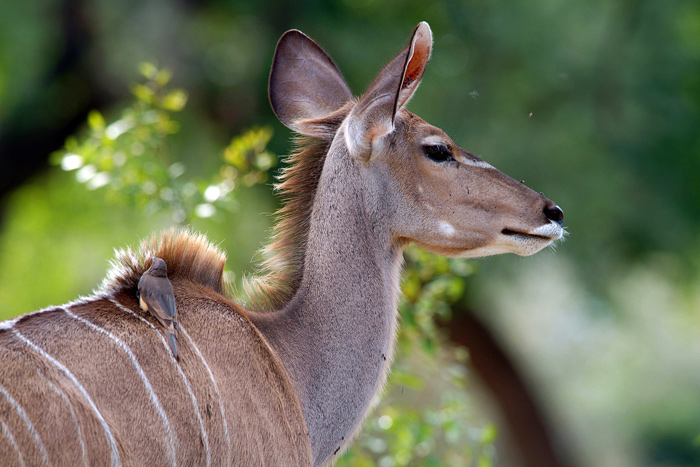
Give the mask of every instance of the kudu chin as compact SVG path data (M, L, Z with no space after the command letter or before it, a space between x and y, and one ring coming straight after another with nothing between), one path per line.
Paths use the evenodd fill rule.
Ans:
M136 249L119 251L109 274L94 294L71 303L34 312L0 324L0 456L4 464L111 465L322 465L333 461L351 441L385 381L394 347L402 247L410 241L447 256L481 256L510 252L528 256L562 237L563 211L552 202L457 146L444 132L404 109L423 78L432 50L432 33L427 23L419 23L406 46L379 74L357 101L332 60L317 44L297 30L285 33L277 45L269 81L270 102L282 123L302 135L278 186L284 201L260 276L247 285L248 310L236 304L226 295L223 279L224 255L201 235L173 230L146 240ZM173 300L172 312L150 314L140 308L137 295L140 279L142 292ZM144 274L153 258L161 258L168 278L157 282ZM178 338L167 341L164 329Z

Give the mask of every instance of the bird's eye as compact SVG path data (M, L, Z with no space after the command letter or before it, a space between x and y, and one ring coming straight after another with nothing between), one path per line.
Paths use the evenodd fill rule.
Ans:
M450 150L446 145L442 144L437 144L433 145L427 145L423 146L424 153L427 157L436 162L444 162L454 160L454 159Z

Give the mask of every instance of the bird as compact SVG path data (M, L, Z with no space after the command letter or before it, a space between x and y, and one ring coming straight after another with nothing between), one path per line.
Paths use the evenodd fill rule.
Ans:
M139 300L140 307L145 311L149 311L161 324L164 328L174 357L178 359L177 343L175 334L178 327L176 306L173 288L171 283L167 277L167 266L164 260L154 256L150 267L141 277L138 284Z

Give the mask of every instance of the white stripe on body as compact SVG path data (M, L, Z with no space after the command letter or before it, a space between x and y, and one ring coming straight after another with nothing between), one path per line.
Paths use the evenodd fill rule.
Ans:
M22 419L33 437L42 455L44 461L44 465L50 465L48 454L44 445L34 426L23 407L11 396L3 386L0 386L0 392L13 407Z
M21 317L17 317L12 319L11 319L0 322L0 330L8 330L12 328L17 322L20 318Z
M195 343L182 325L182 323L178 323L178 328L183 334L192 346L205 367L208 373L219 401L220 409L223 421L225 434L228 448L228 458L227 464L231 466L231 447L224 405L214 376L209 366Z
M50 388L60 396L68 406L72 417L75 423L82 453L83 463L86 467L88 466L87 455L83 437L82 432L79 421L71 403L66 394L60 389L54 385L51 381L47 379L47 382Z
M25 465L21 452L9 428L3 421L0 421L2 433L9 441L12 446L16 452L18 456L19 462L21 467L24 467Z
M52 311L56 312L66 307L69 308L76 305L83 305L93 301L99 300L103 298L103 293L91 296L81 296L71 302L58 306L51 306L9 319L4 321L0 321L0 331L7 330L11 330L20 319L25 320L30 317Z
M195 410L196 417L199 423L204 442L206 453L206 465L209 466L211 462L208 438L207 434L195 396L189 384L188 379L173 355L169 344L155 326L147 320L121 304L112 297L108 300L123 311L128 313L134 316L146 324L157 334L165 348L167 354L170 355L171 360L177 369L186 387Z
M153 404L161 418L169 438L169 447L171 463L174 467L176 464L176 455L174 437L172 430L166 415L148 379L133 353L127 345L113 334L89 321L72 313L66 308L62 308L65 313L96 331L103 334L108 337L120 347L128 356L142 381Z
M20 339L34 350L59 368L75 385L84 397L99 419L107 437L111 450L111 456L112 466L119 467L121 463L117 446L116 441L109 427L104 418L97 408L94 402L90 396L74 375L62 364L19 332L17 329L12 329L13 333Z

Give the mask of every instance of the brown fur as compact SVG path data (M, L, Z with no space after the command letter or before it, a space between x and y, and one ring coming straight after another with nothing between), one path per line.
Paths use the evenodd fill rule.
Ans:
M103 333L90 328L84 321L91 323L120 340L135 358L157 397L172 430L176 461L183 465L205 465L206 453L204 436L197 418L198 412L206 433L212 465L307 465L311 464L309 440L298 399L280 359L272 354L267 342L236 305L208 285L190 279L201 277L184 274L186 263L182 262L183 272L172 277L180 322L179 360L175 361L153 318L139 309L138 302L127 280L124 287L60 307L26 315L15 322L12 328L0 331L0 383L27 414L43 444L49 463L56 465L84 465L77 429L82 431L88 465L109 464L110 449L105 432L96 414L70 377L41 353L22 340L21 335L68 369L85 389L110 428L115 440L122 465L171 465L171 451L163 420L127 352ZM0 420L7 424L27 465L43 463L44 455L16 408L0 393ZM18 459L15 449L0 431L0 459ZM185 243L205 255L212 252L205 243L179 238L172 246ZM216 380L221 398L220 402L207 370L194 345L198 348ZM197 404L195 409L179 370L185 375ZM224 425L224 410L230 442L230 456ZM160 238L167 245L174 238L166 234ZM195 264L201 255L190 255Z
M204 235L193 233L185 229L178 229L172 228L162 233L154 235L142 241L136 251L130 248L118 250L115 258L112 262L112 267L97 292L105 294L114 294L124 290L136 290L140 278L149 267L153 256L163 259L167 263L168 276L171 280L177 278L184 278L211 288L219 293L223 293L225 289L223 271L226 259L225 253L210 242Z
M286 167L279 176L279 182L275 187L283 201L283 207L277 211L271 241L262 251L264 259L258 274L243 281L243 291L250 307L259 310L272 310L280 307L289 299L299 285L303 267L312 209L318 183L328 150L337 129L348 113L350 106L346 106L325 118L307 121L307 125L312 125L318 130L314 133L325 137L300 136L295 140L297 150L285 160Z
M239 307L224 296L223 271L225 255L202 235L185 230L172 229L141 242L137 249L118 250L112 268L95 295L66 305L24 315L0 331L0 384L33 424L43 450L12 401L0 392L0 419L7 427L0 426L0 457L9 465L22 459L26 465L48 462L55 465L109 464L111 451L105 429L86 397L60 365L67 369L85 389L113 434L120 462L125 465L170 465L172 453L165 423L128 353L139 364L159 402L172 431L176 461L185 465L205 465L208 444L211 465L310 465L309 438L297 395L279 358L271 352L268 343ZM152 255L166 260L178 307L179 329L179 361L174 359L155 319L139 308L136 290L139 278L150 265ZM217 383L220 399L205 365L209 366ZM82 436L85 454L78 442ZM10 441L11 434L19 453Z

